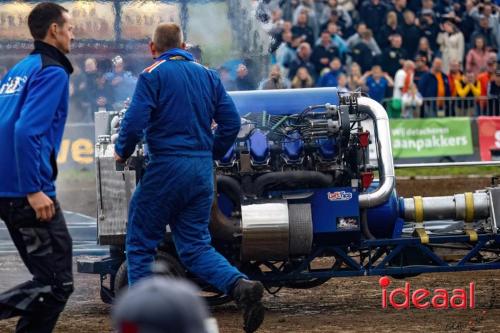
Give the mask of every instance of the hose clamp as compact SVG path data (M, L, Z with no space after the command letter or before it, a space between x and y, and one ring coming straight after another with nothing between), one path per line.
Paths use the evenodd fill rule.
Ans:
M422 223L424 220L424 215L423 200L421 196L414 196L413 198L414 202L415 212L415 222L420 223Z

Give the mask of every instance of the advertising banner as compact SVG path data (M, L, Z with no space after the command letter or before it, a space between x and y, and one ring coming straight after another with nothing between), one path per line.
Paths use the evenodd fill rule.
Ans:
M491 150L494 149L500 149L500 117L490 117L482 116L477 118L479 141L480 153L482 161L492 161Z
M65 1L60 4L69 11L72 17L74 28L73 32L77 40L82 40L91 39L112 41L115 38L114 25L115 18L113 2L81 1ZM18 1L10 1L12 2L0 3L0 40L31 41L32 39L27 23L29 14L37 3L25 3Z
M174 22L180 24L180 13L178 5L159 2L157 1L126 1L122 6L121 24L122 38L126 40L131 39L141 40L144 39L151 38L155 26L162 22Z
M63 139L61 145L57 160L59 170L64 171L64 170L73 169L77 170L88 169L90 170L94 168L94 123L71 123L66 125Z
M91 39L107 41L111 41L115 39L115 35L114 24L115 20L114 7L112 2L88 1L67 1L60 4L67 9L72 16L74 28L73 32L77 40L84 40Z
M429 118L427 119L391 119L390 123L392 140L392 144L394 159L403 158L429 157L444 156L473 155L473 144L471 132L470 118Z
M24 3L17 1L13 2L0 3L0 40L18 40L16 41L25 40L30 41L32 38L28 28L27 19L30 12L35 5L34 3Z

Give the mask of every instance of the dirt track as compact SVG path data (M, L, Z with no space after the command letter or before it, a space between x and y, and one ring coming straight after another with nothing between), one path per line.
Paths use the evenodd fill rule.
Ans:
M408 279L412 286L412 290L422 287L432 290L439 287L449 290L466 287L471 281L476 281L476 309L458 310L419 310L413 309L407 310L381 309L381 291L376 277L358 278L349 279L345 278L334 279L322 286L311 290L296 290L284 289L276 296L266 296L265 304L268 309L265 322L259 332L267 333L286 332L392 332L400 331L411 332L433 331L438 332L498 332L499 328L498 318L500 314L500 271L486 272L442 274L431 274ZM98 294L98 277L76 274L76 291L58 324L56 332L61 333L71 332L92 333L111 332L111 325L109 317L110 307L100 302ZM212 308L213 315L217 318L221 333L242 332L240 315L232 304ZM0 322L0 332L14 332L15 320ZM393 280L391 287L403 287L403 281ZM5 277L3 269L0 274Z
M476 309L458 310L407 310L381 309L381 293L377 277L349 278L339 278L331 280L323 286L308 290L296 290L284 289L276 296L266 295L265 304L268 309L265 322L259 332L392 332L400 331L409 332L431 331L438 332L500 332L500 270L490 271L424 275L404 280L411 282L412 289L421 288L433 289L442 288L449 290L466 287L472 281L476 281ZM109 316L110 308L99 300L98 289L98 277L76 274L76 291L59 322L56 332L64 333L69 332L88 333L111 332ZM398 181L399 195L441 195L482 188L490 183L488 179L450 179L434 181ZM217 318L221 333L241 332L241 318L233 304L212 308L213 315ZM8 259L2 258L0 262L0 291L11 285L13 280L19 280L27 275L19 261L13 258ZM14 332L15 320L0 322L0 332ZM403 286L403 281L394 280L390 288Z

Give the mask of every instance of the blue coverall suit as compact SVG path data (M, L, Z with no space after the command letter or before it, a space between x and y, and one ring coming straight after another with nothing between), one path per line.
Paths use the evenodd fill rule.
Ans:
M166 225L170 225L176 249L181 261L187 269L228 295L237 279L246 278L211 246L211 238L208 227L213 194L213 158L220 158L234 142L240 127L240 118L233 102L225 90L217 73L194 62L191 54L181 49L171 49L160 56L154 64L147 68L139 77L131 104L123 119L115 150L120 157L127 158L133 153L137 143L144 137L149 149L149 163L131 201L128 220L126 246L129 284L133 284L142 278L150 275L156 249L164 237ZM214 135L211 130L212 119L219 125Z

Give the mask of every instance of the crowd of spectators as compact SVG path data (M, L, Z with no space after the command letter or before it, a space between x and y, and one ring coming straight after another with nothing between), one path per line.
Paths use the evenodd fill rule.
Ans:
M79 110L79 112L74 112L70 113L71 121L80 121L84 122L93 120L93 114L101 108L108 110L119 110L125 107L131 96L137 81L137 77L130 71L126 70L124 59L119 54L110 59L102 59L98 60L91 57L84 60L81 67L76 61L73 68L75 69L70 82L70 102L73 110Z
M500 115L498 99L500 79L499 52L500 41L499 0L288 0L261 0L253 2L256 15L272 39L271 51L272 58L269 76L258 82L260 78L251 78L245 64L239 65L236 80L224 74L228 69L220 68L227 90L274 89L320 87L339 87L340 91L360 90L379 102L383 101L393 116L410 117L427 117L439 115L457 115L472 116L480 114Z
M70 111L68 115L70 122L91 122L94 118L94 113L100 109L107 110L120 110L126 107L132 97L140 70L137 68L144 68L148 60L141 59L141 63L135 64L128 57L128 65L124 58L120 55L115 54L110 57L97 57L77 58L71 60L74 70L69 83L70 102ZM0 65L0 80L6 75L10 66Z
M251 59L246 59L234 69L221 66L218 70L227 90L281 89L321 87L337 87L340 92L359 91L384 104L391 116L410 118L414 117L500 115L499 93L500 89L500 0L253 0L255 17L270 36L270 65L265 75ZM70 83L71 102L73 109L81 111L72 113L73 121L91 121L94 112L101 108L115 111L125 107L134 89L141 64L114 54L111 58L91 58L74 61L75 72ZM0 65L0 79L8 69ZM199 59L199 47L195 51Z

